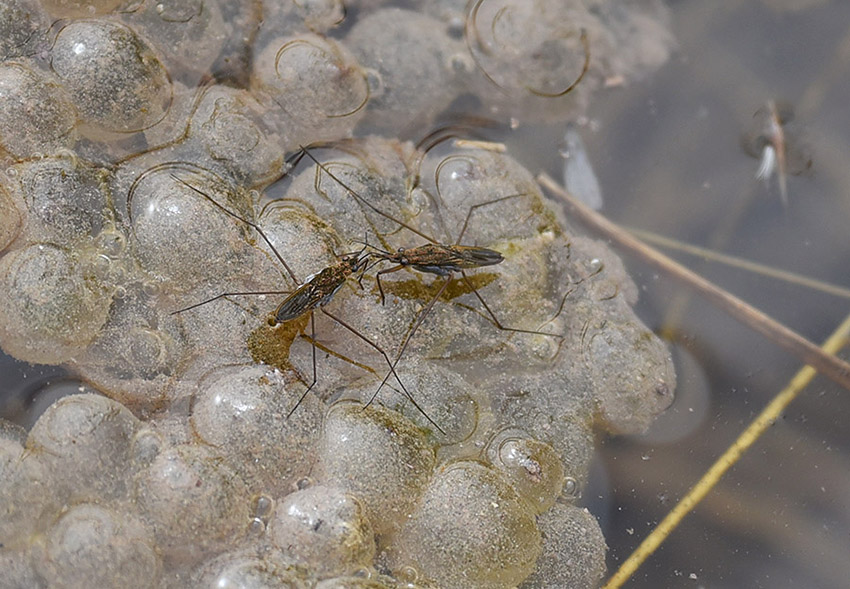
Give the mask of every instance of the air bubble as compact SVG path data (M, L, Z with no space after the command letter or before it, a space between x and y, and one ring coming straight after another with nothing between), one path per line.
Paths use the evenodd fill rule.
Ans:
M391 565L395 571L408 566L416 567L439 586L446 589L481 587L494 589L514 587L533 571L535 562L541 551L541 537L533 513L527 505L498 473L478 462L462 461L445 465L440 468L414 511L390 548Z
M196 435L205 443L218 448L252 489L275 495L284 494L300 479L309 474L314 458L314 453L309 451L321 428L323 405L314 396L308 395L293 413L293 408L304 392L304 385L290 376L263 366L245 366L220 369L204 377L198 385L199 390L193 399L191 423ZM281 448L287 448L287 453L281 453Z
M0 147L16 159L32 158L35 153L51 154L61 149L73 146L77 138L76 125L76 112L69 96L63 88L42 73L22 63L7 62L0 65L0 99L3 105L3 115L0 119Z
M15 423L10 422L0 417L0 442L6 441L19 444L24 444L27 436L27 430L23 427Z
M56 480L56 487L70 499L79 500L115 499L124 497L128 491L128 482L133 473L130 447L131 441L139 422L124 406L103 396L92 394L78 394L64 397L49 407L32 428L27 443L27 449L39 455Z
M59 508L61 502L55 497L52 474L38 454L25 451L19 442L3 437L0 441L0 516L0 544L5 549L0 551L0 558L5 550L27 546L31 538Z
M474 61L465 53L458 53L449 56L448 61L448 67L458 76L463 76L470 75L475 69Z
M529 504L536 514L543 513L551 507L561 492L564 484L564 467L556 451L546 443L532 439L523 431L509 428L498 433L491 441L486 450L486 454L490 462L501 472L514 488Z
M121 5L123 0L42 0L42 5L53 15L58 18L79 18L89 16L96 14L104 15L112 12Z
M484 149L455 149L447 154L440 154L438 162L434 165L433 180L450 217L447 221L450 237L457 238L470 207L504 197L517 196L505 200L477 208L470 219L465 239L508 240L538 235L541 226L542 200L539 190L529 172L508 156ZM422 166L430 170L431 161L426 161Z
M162 58L169 71L179 72L183 83L193 85L199 82L202 75L207 74L224 46L229 32L222 16L220 2L208 0L171 0L164 2L147 1L135 6L133 10L119 11L117 15L122 21L154 47L167 49Z
M262 519L254 517L250 521L248 525L247 534L248 537L260 538L265 534L266 528L266 523Z
M379 534L395 528L404 521L429 480L435 461L434 452L423 433L400 414L375 405L365 408L357 402L339 402L329 410L319 448L319 461L316 467L316 479L324 484L344 489L362 501L368 518Z
M124 234L115 227L111 227L98 235L96 239L96 247L98 251L109 258L116 259L120 257L126 248L126 238Z
M6 187L6 182L0 180L0 252L6 249L18 236L22 227L22 215L23 203L19 204L17 200L9 192Z
M339 25L344 21L346 14L346 0L293 0L289 2L277 2L263 4L262 25L257 32L257 38L254 42L254 48L265 48L282 37L308 33L322 34Z
M244 531L250 520L248 492L244 483L217 454L201 446L184 445L171 448L158 455L151 465L136 477L135 500L145 519L152 525L158 546L169 565L187 564L229 545Z
M272 498L266 495L262 495L257 498L255 504L255 517L263 519L268 519L274 506L274 502Z
M315 589L397 589L400 587L394 579L387 577L372 579L363 578L355 576L346 576L322 581L316 585ZM413 585L408 584L403 586L413 589Z
M224 182L211 173L178 165L167 165L148 169L134 183L129 193L128 202L133 230L131 235L137 256L144 268L153 275L169 280L171 287L185 292L198 283L225 279L235 274L246 274L252 250L246 241L246 227L226 214L192 188L197 188L227 208L245 214L250 207L243 194L228 190Z
M317 485L308 489L290 494L280 502L269 525L269 539L294 563L308 567L322 576L332 576L348 572L370 563L375 554L375 540L372 527L359 502L352 496L338 489Z
M84 275L77 258L67 251L54 246L37 244L9 253L0 260L0 296L6 303L0 307L0 342L4 351L18 359L34 363L59 364L83 350L96 335L106 320L110 299L98 284Z
M149 46L130 29L117 23L98 20L75 21L62 28L57 36L52 53L51 66L70 93L83 121L94 127L85 131L93 138L103 138L103 132L128 133L139 131L155 124L165 116L172 99L171 83L164 68Z
M34 53L36 47L44 43L44 36L43 32L47 30L52 19L43 9L41 3L34 0L6 0L0 4L0 61Z
M479 402L475 388L455 372L422 360L414 353L407 356L395 367L419 408L418 409L404 393L385 386L378 396L382 405L395 409L423 430L428 431L440 445L458 444L472 437L479 424ZM352 388L352 392L357 391L362 401L367 402L375 392L376 385L369 380ZM435 424L440 427L441 431L436 428Z
M407 565L408 566L402 566L397 572L397 576L399 580L404 583L411 584L416 582L420 580L421 576L419 572L415 567Z
M181 364L188 352L186 344L177 327L175 318L156 306L156 301L151 301L139 292L139 284L128 285L126 296L119 300L115 300L108 320L101 332L83 353L76 357L75 370L88 381L94 383L105 393L135 410L160 408L168 400L163 395L180 371Z
M38 560L31 554L32 550L13 550L8 543L0 553L0 571L3 571L3 578L4 588L15 589L48 589L46 583L41 576L37 574L34 568L34 563Z
M538 516L538 521L544 540L542 553L537 562L535 572L521 585L525 589L547 589L551 587L598 587L606 571L605 559L606 545L599 525L593 516L585 509L557 503L548 511Z
M285 139L285 149L293 150L302 144L340 139L348 135L362 116L369 97L369 90L363 70L345 47L331 40L314 35L305 34L297 37L277 39L269 44L259 55L254 65L252 86L256 92L266 96L267 118Z
M391 8L377 11L359 18L344 40L362 66L378 71L385 90L381 95L370 100L367 122L370 129L390 130L403 135L405 130L427 127L435 116L457 96L459 85L450 66L450 56L464 52L463 44L447 35L442 22L428 16L405 10Z
M300 16L304 19L304 23L311 31L318 32L326 31L342 23L346 13L346 9L343 0L292 0Z
M466 44L482 75L470 78L473 91L486 104L507 112L521 114L523 120L563 120L578 111L576 96L586 99L588 92L583 79L575 88L574 83L581 78L586 58L584 42L582 38L582 24L593 20L581 3L552 0L517 1L513 0L478 0L470 4L465 34Z
M369 89L370 97L374 99L383 95L385 88L383 78L378 70L371 68L364 68L364 71Z
M260 557L249 551L237 551L223 554L201 566L193 576L194 582L188 585L192 589L305 589L309 586L296 571L281 563L274 553L267 553Z
M51 586L73 589L82 589L90 587L124 589L152 589L159 586L161 563L157 555L150 532L137 518L127 513L114 511L92 504L83 504L70 508L46 534L45 560L39 562L39 570Z
M59 157L29 161L16 165L16 186L21 198L26 204L27 220L25 235L28 241L47 243L68 247L77 246L99 234L110 217L106 182L109 176L106 170L87 166L75 158Z
M155 298L161 293L161 286L159 282L153 281L146 281L142 283L140 290L143 296L150 299Z
M356 144L355 152L357 156L340 151L330 153L322 152L324 171L315 166L307 167L294 178L286 193L288 199L307 202L313 215L301 215L317 228L329 228L345 239L362 241L364 226L380 234L388 234L398 230L398 224L379 215L367 215L346 189L328 175L328 171L366 200L388 215L401 219L409 218L411 205L403 185L404 162L400 161L396 143L376 139ZM286 214L286 218L297 221L292 214ZM333 237L333 233L323 238Z
M674 387L675 374L669 354L664 344L636 320L627 322L607 320L592 323L584 336L586 361L592 372L594 385L599 396L600 419L611 432L623 434L642 433L648 428L653 419L673 402L673 395L658 395L659 386L665 389Z
M189 136L192 141L200 143L204 152L208 154L216 167L234 178L252 185L276 178L282 171L284 163L284 150L279 136L266 123L267 109L245 90L216 86L205 91L191 117Z
M146 426L141 426L131 441L131 455L138 468L148 467L163 450L166 445L160 434Z

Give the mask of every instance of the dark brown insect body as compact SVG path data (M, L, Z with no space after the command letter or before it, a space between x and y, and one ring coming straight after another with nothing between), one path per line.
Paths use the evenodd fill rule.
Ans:
M328 304L336 293L350 276L362 270L369 258L368 254L362 257L360 252L342 256L337 264L325 268L318 273L308 277L305 282L284 299L269 318L269 324L273 326L302 316L307 312Z
M450 277L453 273L468 269L483 267L501 263L504 259L501 253L487 248L472 246L432 244L426 244L412 248L400 248L394 253L376 249L368 254L370 258L378 260L375 264L384 261L395 263L394 267L380 271L376 275L376 280L383 304L385 297L381 282L381 275L391 273L407 267L423 272L434 274L443 277Z
M493 265L500 263L505 259L501 253L491 249L474 246L427 244L413 248L399 248L395 254L373 253L371 255L397 264L401 267L410 266L419 271L445 276L461 270Z

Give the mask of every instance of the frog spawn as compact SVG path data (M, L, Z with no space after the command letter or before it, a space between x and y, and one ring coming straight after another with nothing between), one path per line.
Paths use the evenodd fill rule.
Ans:
M327 166L380 210L445 243L453 243L470 205L513 193L517 198L475 212L463 242L500 250L507 261L492 269L470 273L471 281L504 324L565 335L564 339L496 330L468 287L459 280L450 285L398 364L399 374L422 407L446 432L437 432L390 381L366 410L386 367L376 352L319 314L318 384L289 419L285 416L310 382L312 343L301 336L306 320L273 333L274 367L254 365L249 342L276 299L232 296L174 316L172 312L227 291L290 290L296 286L255 232L200 197L184 181L261 226L302 281L365 239L389 250L422 244L423 238L363 205L315 165L293 171L290 179L257 194L284 169L283 154L306 142L346 138L357 126L398 136L407 127L426 128L444 106L467 91L500 112L553 120L578 109L597 78L622 61L598 59L579 95L556 104L526 92L526 87L554 88L570 76L548 79L531 52L487 48L472 55L463 41L463 3L433 3L422 14L363 3L357 24L333 39L316 36L344 17L338 2L291 4L259 33L243 88L196 84L223 46L225 23L240 12L219 3L151 4L102 19L115 5L47 2L47 14L27 9L38 33L6 48L0 84L15 107L0 128L3 168L0 224L0 284L6 300L0 338L4 350L31 362L64 363L113 399L81 394L58 401L29 433L3 436L0 487L2 569L23 586L80 585L94 579L102 587L208 586L222 583L303 587L482 586L545 586L545 578L592 586L603 573L604 544L592 516L572 505L586 480L593 430L639 431L671 401L674 378L665 349L630 313L636 289L604 247L572 234L543 200L529 174L508 157L481 150L437 149L426 155L394 139L370 138L348 142L344 150L318 152ZM388 304L380 306L372 278L344 286L329 308L391 354L441 282L432 276L401 272L385 277ZM607 29L579 3L548 4L547 11L571 11L588 31L594 56L638 33ZM546 55L580 67L583 58L573 33ZM500 27L522 27L534 13L518 5ZM428 39L417 22L449 22ZM487 2L477 26L487 28L495 3ZM71 555L62 549L69 541L82 548Z
M609 428L628 431L659 410L657 387L669 385L669 371L643 370L658 386L633 389L626 378L617 385L633 399L627 417L608 409L607 381L564 352L556 337L502 333L477 309L472 293L461 290L440 301L397 368L430 416L440 422L446 434L435 432L404 396L387 386L378 401L398 411L363 404L375 391L380 373L362 369L363 361L382 367L365 346L358 350L343 330L329 321L320 321L322 342L355 358L320 358L319 383L289 420L285 416L307 386L287 367L239 366L247 352L240 341L262 317L258 300L238 304L222 299L175 316L154 313L150 320L173 325L172 342L194 360L184 367L185 375L202 374L195 390L154 379L151 390L168 390L175 408L183 397L191 417L189 430L173 413L161 421L162 443L146 461L123 461L132 471L109 480L130 491L131 515L148 525L155 545L163 551L163 568L192 571L205 562L196 579L208 579L226 559L209 560L236 541L255 545L249 562L277 563L265 573L290 577L307 566L306 579L388 571L398 578L447 587L509 587L531 574L544 548L538 518L548 513L570 475L572 498L576 481L584 480L593 418L610 416ZM369 183L372 177L393 178L365 167L357 157L331 161L330 169L345 171L343 181L367 187L363 195L420 231L453 233L478 193L519 194L510 225L502 220L509 215L496 207L475 217L469 238L509 253L497 277L474 283L505 324L551 329L581 321L572 314L598 308L575 304L567 317L558 316L562 284L577 283L611 313L632 290L624 277L595 271L585 243L573 243L544 204L527 174L509 159L486 152L464 151L441 159L448 166L461 157L465 171L439 186L444 202L461 205L437 213L422 191L399 200L400 192ZM331 235L330 245L355 239L355 227L372 226L389 249L405 243L404 232L327 180L320 168L310 167L296 175L286 190L319 211L330 202L350 215L326 215L330 224L320 224L300 207L269 209L270 219L257 219L279 243L302 232L286 229L287 223ZM392 348L433 292L431 277L397 275L384 278L389 302L382 308L369 282L362 291L348 286L333 308L359 330L382 334ZM216 249L255 260L256 268L269 267L271 255L240 225L200 198L190 206L216 225L215 233L233 235ZM296 550L282 543L287 526L276 509L314 513L306 521L339 522L339 531L317 536L300 534ZM374 161L405 170L392 145L373 139L367 144ZM301 375L309 375L310 345L298 338L289 358ZM187 336L193 323L207 325L209 316L235 328L207 331L204 341ZM189 290L171 295L185 301L202 300L209 285L197 280L182 283ZM274 506L270 516L252 518L250 497L269 496ZM147 269L164 278L180 274L181 256ZM251 284L238 281L238 265L211 262L226 283L231 272L240 291ZM662 348L649 340L649 351L640 362L664 367ZM299 485L318 496L298 509L290 492ZM510 298L526 292L541 297L535 307L510 305ZM193 497L191 511L170 512L175 497ZM347 564L339 568L309 564L321 554ZM570 256L548 267L533 262L568 251ZM294 271L304 273L311 260L289 255ZM338 402L327 411L322 403L341 395L358 401ZM139 192L133 206L150 213ZM584 385L563 403L564 389ZM146 247L139 235L128 243L135 249ZM131 337L133 330L117 329L116 336ZM274 545L266 560L260 545ZM213 367L227 358L232 368ZM126 296L114 309L133 302ZM133 391L136 377L123 386ZM544 410L549 422L539 428ZM51 461L50 470L63 471Z

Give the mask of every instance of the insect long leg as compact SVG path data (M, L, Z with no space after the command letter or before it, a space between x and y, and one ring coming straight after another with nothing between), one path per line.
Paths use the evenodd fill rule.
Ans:
M371 404L378 395L390 376L395 370L396 365L398 364L410 341L433 307L436 302L444 292L451 281L451 278L448 278L420 314L413 326L405 337L400 347L395 359L391 365L392 372L388 372L368 402L367 406Z
M401 387L402 390L405 395L422 415L441 433L445 435L445 431L421 408L406 388L395 369L395 365L380 347L360 333L354 328L341 319L327 311L323 306L319 309L326 315L348 330L382 355L386 361L390 369L387 375L381 384L381 388L385 384L391 374L393 375ZM374 398L373 396L370 403Z
M382 270L376 273L375 278L379 291L382 305L386 304L385 303L385 294L382 285L380 277L383 275L395 272L404 268L406 266L402 264L400 264L388 269ZM377 263L384 260L379 260Z
M533 330L529 330L504 326L498 319L469 279L465 272L460 271L463 280L472 291L485 309L496 327L501 330L506 331L538 335L541 335L563 339L563 335Z
M470 206L468 211L461 230L455 243L455 245L459 245L462 238L468 226L469 221L474 211L480 208L521 196L524 194L517 193Z
M310 384L300 397L296 403L286 416L287 420L291 416L304 400L310 391L315 385L317 381L316 345L315 340L315 320L314 313L311 312L310 320L311 326L311 337L312 359L312 380Z
M286 270L293 281L297 284L299 283L297 277L263 231L258 225L234 212L217 202L212 197L190 183L171 173L171 177L176 181L186 186L206 199L218 208L230 216L242 222L255 230L269 247Z
M292 291L249 291L245 292L230 292L222 293L213 297L175 311L171 312L170 315L175 315L201 306L219 299L231 296L251 296L288 294Z
M300 146L301 152L309 157L320 169L341 186L359 202L373 211L387 219L394 222L426 240L432 243L437 243L434 239L422 232L402 221L382 211L360 195L334 174L311 153L307 148Z

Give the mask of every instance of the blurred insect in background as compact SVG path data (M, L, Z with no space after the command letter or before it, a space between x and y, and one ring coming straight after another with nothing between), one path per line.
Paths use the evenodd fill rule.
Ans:
M807 147L791 124L794 120L794 111L791 105L768 100L754 115L755 127L741 138L742 147L746 153L761 160L755 177L768 185L773 174L777 175L781 201L784 207L788 205L787 182L787 175L801 175L811 170L812 160Z

